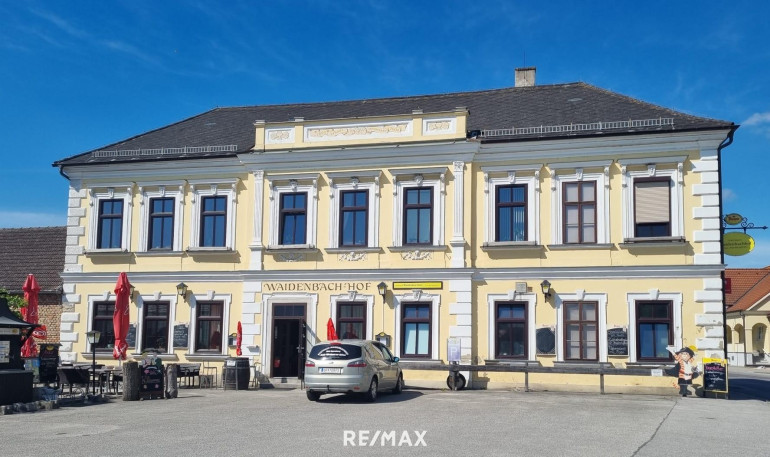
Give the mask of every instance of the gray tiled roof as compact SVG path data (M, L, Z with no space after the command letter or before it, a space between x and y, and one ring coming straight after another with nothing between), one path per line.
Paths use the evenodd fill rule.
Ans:
M600 131L582 131L580 135L601 135L611 133L640 133L670 130L680 131L725 128L731 126L731 122L710 119L694 116L651 104L584 83L562 84L431 95L318 103L217 108L179 122L103 147L98 150L121 150L236 145L235 151L211 153L207 156L226 156L251 150L254 145L254 122L259 119L268 122L285 122L301 116L307 121L410 114L418 108L426 113L452 110L457 107L466 107L469 111L468 130L480 130L528 127L661 118L673 118L673 126L637 128L612 132ZM125 161L166 159L179 158L185 155L174 155L131 157L95 157L95 150L56 162L54 166ZM507 140L568 137L574 137L575 133L548 133L511 138Z
M44 227L42 228L24 228L0 229L0 287L13 292L20 292L28 274L34 274L42 292L61 291L62 281L59 275L64 269L66 238L66 227Z

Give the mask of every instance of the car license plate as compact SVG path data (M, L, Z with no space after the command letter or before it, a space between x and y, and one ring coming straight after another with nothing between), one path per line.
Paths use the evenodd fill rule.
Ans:
M319 372L321 373L336 374L341 374L342 372L342 368L325 368L321 367L323 368L319 368Z

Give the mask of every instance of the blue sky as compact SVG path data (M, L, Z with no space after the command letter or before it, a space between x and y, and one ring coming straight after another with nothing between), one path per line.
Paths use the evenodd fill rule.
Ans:
M665 2L465 1L420 2L408 1L198 1L39 1L0 0L0 128L4 194L0 202L0 227L48 226L66 224L67 183L50 164L58 160L148 131L217 107L370 98L512 87L515 67L536 66L538 85L581 81L688 113L731 121L742 125L723 157L725 212L738 212L757 225L770 225L770 181L760 173L770 169L770 33L767 26L770 1L697 2ZM730 267L759 267L770 265L770 231L754 230L757 248L747 256L726 258Z

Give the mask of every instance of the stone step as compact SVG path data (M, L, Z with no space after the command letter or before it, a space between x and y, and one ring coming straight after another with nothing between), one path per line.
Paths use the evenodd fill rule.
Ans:
M297 378L267 378L266 383L264 379L260 384L260 388L266 388L289 389L300 389L302 385L300 380Z

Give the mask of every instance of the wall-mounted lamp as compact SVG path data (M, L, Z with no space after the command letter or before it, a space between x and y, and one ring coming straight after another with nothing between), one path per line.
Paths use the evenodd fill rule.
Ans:
M379 294L382 298L383 300L383 304L385 304L386 300L385 300L387 289L387 285L385 282L381 282L377 285L377 289Z
M132 284L129 285L130 289L130 294L129 296L133 301L135 292L136 289L134 285Z
M541 285L541 290L547 300L551 295L551 283L547 280L543 280L540 285Z
M186 296L188 291L188 287L184 282L180 283L176 286L177 292L178 295L182 297L186 300Z

